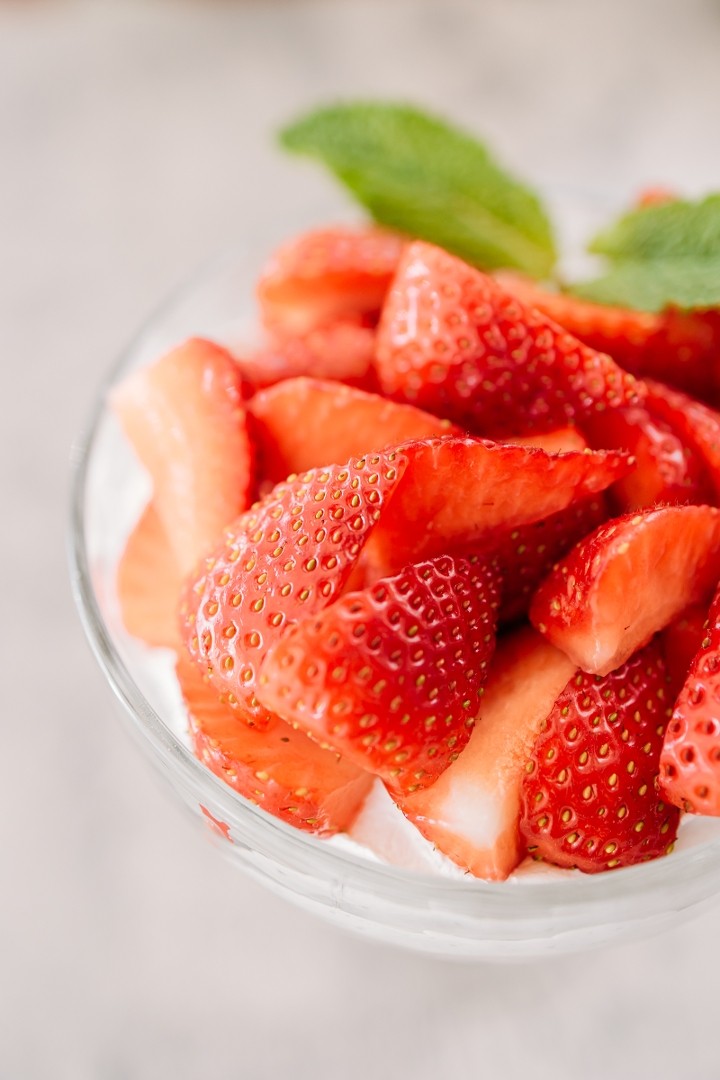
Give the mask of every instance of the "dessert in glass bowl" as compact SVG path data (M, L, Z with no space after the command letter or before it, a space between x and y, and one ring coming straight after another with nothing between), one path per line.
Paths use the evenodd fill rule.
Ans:
M479 178L469 205L466 174L425 177L401 199L392 174L382 199L375 155L360 192L376 224L312 229L265 253L243 253L219 263L170 304L139 337L103 396L77 468L73 525L74 580L90 641L137 730L182 797L217 833L224 849L264 880L317 911L373 936L445 955L501 957L572 949L653 928L713 897L720 882L718 724L713 713L720 541L714 371L718 330L707 273L694 303L669 293L653 311L641 307L658 271L615 253L601 278L572 290L551 288L554 244L538 200L503 175L450 130L444 161L474 165ZM362 107L360 130L380 139L389 123L392 146L417 154L420 132L436 153L443 126L407 109ZM696 216L706 206L665 197L627 215L615 229L618 251L634 227L656 239L666 217ZM332 134L330 164L347 180L337 160L337 109L291 128L290 145ZM248 347L252 322L263 324L264 342ZM341 131L349 139L355 120L346 111Z

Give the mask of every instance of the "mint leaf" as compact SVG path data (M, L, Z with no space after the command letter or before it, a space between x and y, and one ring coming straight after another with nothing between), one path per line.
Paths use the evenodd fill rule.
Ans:
M606 273L594 281L573 285L570 291L586 299L649 311L658 311L670 305L686 309L701 309L720 306L720 195L713 194L698 202L676 201L634 210L624 215L616 224L599 234L591 243L590 250L605 257L610 264Z
M320 159L356 197L378 223L435 243L481 268L514 267L538 277L548 276L556 259L551 224L536 195L497 165L481 142L437 119L409 106L375 103L350 103L319 109L282 130L280 140L288 150Z

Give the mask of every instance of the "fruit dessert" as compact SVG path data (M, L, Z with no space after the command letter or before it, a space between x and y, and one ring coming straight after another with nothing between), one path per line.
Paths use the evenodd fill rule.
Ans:
M315 229L287 241L259 271L256 300L265 343L253 350L194 337L128 377L113 391L112 407L153 488L118 561L117 592L126 631L153 649L173 650L190 743L201 762L245 798L294 827L324 838L342 837L395 864L502 881L532 861L582 874L611 871L665 855L692 813L720 817L720 414L714 410L720 378L720 198L689 203L668 192L648 194L591 246L607 263L595 281L567 283L558 276L552 227L538 197L508 174L473 139L410 107L357 104L322 110L288 128L282 138L289 149L321 158L371 213L371 224Z

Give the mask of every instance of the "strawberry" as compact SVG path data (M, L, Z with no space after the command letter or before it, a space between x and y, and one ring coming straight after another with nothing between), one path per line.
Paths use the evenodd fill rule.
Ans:
M262 665L257 695L265 706L318 741L379 776L394 790L410 792L430 785L465 747L480 707L482 688L494 649L498 590L493 573L476 559L446 556L405 567L398 575L378 581L367 590L348 593L314 617L295 624L270 650Z
M128 539L118 565L116 584L123 624L126 630L149 645L178 649L179 643L176 610L182 583L182 577L166 532L152 501L146 507Z
M713 495L713 504L720 504L720 413L685 394L662 384L648 380L647 385L648 405L656 416L670 426L690 449L700 457L707 471Z
M601 494L580 500L540 521L515 528L496 545L488 545L486 557L493 559L498 569L502 583L499 622L510 622L526 615L533 595L539 584L552 569L557 560L566 554L574 545L608 518L606 501Z
M207 558L203 574L187 583L181 604L182 635L190 653L211 678L218 691L227 692L230 705L241 703L243 714L262 726L268 719L268 713L255 697L259 668L269 648L294 621L312 616L337 599L383 506L407 466L407 455L395 451L371 456L348 464L311 471L289 483L276 486L269 495L226 529L224 543Z
M705 635L708 614L706 605L698 604L689 607L663 631L661 636L673 699L678 696L686 680L693 660L700 649Z
M713 493L706 467L698 452L686 444L665 420L655 417L650 399L644 405L610 411L605 416L593 418L584 428L596 448L628 450L636 461L635 469L616 483L609 494L618 512L623 513L651 506L657 503L674 504L712 502Z
M660 752L669 710L666 696L667 676L661 645L655 640L612 673L602 676L578 672L559 695L532 750L522 789L521 831L531 854L563 867L574 867L592 873L645 861L671 850L679 820L677 809L667 805L657 793L657 780Z
M530 621L585 672L604 675L623 664L657 632L674 620L684 608L709 596L720 575L720 510L706 506L659 507L613 519L595 530L558 563L536 593L530 608Z
M492 279L438 248L418 241L407 248L384 307L377 338L377 372L382 389L391 396L437 413L487 436L511 435L519 430L545 430L575 422L592 413L637 402L643 389L608 357L585 346L533 308L524 305Z
M587 441L576 427L568 426L546 432L534 433L514 436L497 440L503 443L512 443L517 445L537 447L549 453L554 453L574 451L582 451L588 448Z
M282 820L303 830L327 836L348 827L372 785L372 777L330 751L321 748L277 718L271 718L263 731L242 720L237 708L230 707L188 657L182 657L177 663L176 674L188 712L191 737L195 755L218 776L246 798Z
M457 432L450 423L413 407L394 403L379 396L344 385L312 378L298 378L287 380L257 394L249 405L263 478L274 483L293 473L298 473L325 463L342 463L353 457L409 440Z
M426 838L453 861L476 876L502 881L518 865L524 854L519 835L520 793L526 762L541 725L565 685L577 669L571 661L528 627L500 639L484 691L480 714L466 748L429 789L397 798L401 809Z
M374 372L375 342L375 329L344 319L309 331L302 336L280 337L270 335L270 339L265 345L238 358L237 362L244 378L251 387L257 390L273 385L285 379L308 376L340 381L372 390L377 385Z
M219 346L201 339L191 339L153 364L128 376L113 393L112 404L134 449L153 480L155 507L165 530L182 574L189 572L199 558L218 540L224 526L248 506L253 477L253 455L245 420L242 377L230 354Z
M690 664L686 680L677 699L667 731L661 757L660 776L661 789L674 804L689 812L720 816L720 589L718 589L707 614L698 648Z
M604 305L546 289L530 279L510 271L502 271L495 275L502 286L524 303L536 309L590 347L613 357L616 362L637 376L659 379L703 397L715 398L720 387L720 312L685 312L670 308L660 313L654 313Z
M539 448L512 444L503 445L471 437L446 437L403 444L411 462L381 519L366 549L367 560L383 574L393 573L407 563L435 556L457 547L497 548L514 529L549 516L586 497L600 492L632 467L627 456L612 452L548 454Z
M263 320L266 325L285 334L301 335L342 317L358 315L374 318L378 316L405 242L398 234L376 228L335 227L312 230L288 242L276 251L260 276L257 286L257 294Z

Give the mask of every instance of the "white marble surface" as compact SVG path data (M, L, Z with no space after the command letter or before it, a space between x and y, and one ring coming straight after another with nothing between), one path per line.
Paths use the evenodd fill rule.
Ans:
M5 1080L170 1080L248 1078L491 1077L548 1080L686 1076L706 1080L720 1076L716 1026L720 981L720 907L662 938L597 955L512 967L459 967L394 953L340 935L246 881L192 830L117 723L70 606L63 549L69 444L89 406L97 379L160 294L269 205L292 205L330 190L313 170L281 159L269 138L278 123L308 103L339 95L386 94L427 102L485 133L509 163L541 180L617 190L659 180L693 190L719 186L720 4L713 2L470 0L300 0L249 4L16 0L0 5L0 306L2 475L3 704L0 766L0 1076Z

